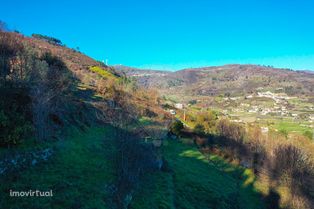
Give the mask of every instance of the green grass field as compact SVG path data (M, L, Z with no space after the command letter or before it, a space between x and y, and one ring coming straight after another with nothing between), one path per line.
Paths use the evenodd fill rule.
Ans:
M274 125L274 129L275 128L279 130L285 130L289 132L293 131L294 132L304 133L304 132L308 130L310 131L311 129L308 127L302 126L298 123L291 121L281 121L283 122L279 122Z
M243 209L248 208L265 208L261 200L261 196L254 187L254 176L250 170L246 170L229 164L216 155L210 155L206 157L203 155L193 146L174 141L166 141L165 145L163 148L164 156L168 163L171 171L167 172L156 172L145 176L142 184L142 188L135 197L131 208L135 209L146 208L173 208L196 209L219 208L239 208Z
M114 181L115 175L113 166L112 156L115 151L111 138L112 128L109 127L105 128L91 128L85 133L78 131L71 131L66 139L59 141L52 145L55 151L52 157L48 161L4 177L0 178L0 208L8 209L13 208L19 209L66 208L98 208L96 209L106 208L106 198L108 195L106 192L106 186ZM9 189L17 191L39 190L44 191L48 191L53 190L53 197L9 197Z

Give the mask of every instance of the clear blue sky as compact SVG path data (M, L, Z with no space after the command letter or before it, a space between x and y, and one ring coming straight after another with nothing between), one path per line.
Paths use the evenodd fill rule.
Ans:
M227 0L183 0L179 1L163 0L144 0L124 1L120 0L98 1L84 1L78 0L74 1L58 0L51 1L27 0L21 1L7 0L1 2L0 13L0 19L8 23L11 29L16 29L27 35L38 33L60 38L66 45L73 47L79 46L81 51L94 58L100 60L108 59L110 64L121 64L130 66L172 70L181 68L238 63L264 64L295 69L314 69L314 1L310 0L239 0L235 1Z

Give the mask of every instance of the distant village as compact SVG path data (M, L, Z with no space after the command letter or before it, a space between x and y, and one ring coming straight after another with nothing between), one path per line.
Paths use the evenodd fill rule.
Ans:
M245 102L240 103L240 106L231 109L231 112L240 112L257 113L260 115L282 116L291 117L294 119L299 119L300 113L305 112L312 112L312 114L306 114L306 116L305 120L310 123L314 122L314 105L310 106L305 106L302 108L302 112L300 112L300 109L296 110L294 109L296 108L290 108L289 105L289 100L294 99L298 99L295 97L290 97L282 93L278 94L267 91L265 92L259 92L255 95L249 95L244 98L247 99L254 99L254 97L265 98L269 98L275 101L274 102L272 106L273 107L266 107L262 104L256 105L252 105L248 103L243 103ZM229 98L224 98L225 101L231 100L235 101L243 99L240 97L231 97ZM223 110L223 114L228 114L229 110Z
M314 125L310 123L313 123L314 123L314 104L310 105L303 105L302 108L298 107L291 107L289 100L297 100L300 98L294 97L290 97L283 93L274 93L270 91L265 91L263 92L259 92L242 97L227 97L223 98L223 106L228 106L228 108L222 108L221 113L226 116L230 116L234 113L252 114L258 116L269 116L273 117L275 116L289 118L293 120L301 120L308 123L311 125L305 125L314 128ZM174 108L169 110L170 114L175 115L177 110L181 110L189 107L191 104L176 103L172 103ZM252 104L248 101L254 101L255 98L268 98L274 101L268 105L264 105L263 102L256 103ZM237 103L238 105L230 107L227 105L232 101ZM248 121L243 121L240 119L235 119L232 121L242 123ZM264 131L266 132L266 128ZM201 102L200 100L197 101ZM259 120L259 118L256 119Z

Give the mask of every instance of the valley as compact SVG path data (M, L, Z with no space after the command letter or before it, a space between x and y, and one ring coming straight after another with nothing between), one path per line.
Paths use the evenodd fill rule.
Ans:
M313 112L313 87L314 73L249 65L233 65L196 69L190 69L174 72L143 70L119 66L110 66L89 57L78 50L66 47L59 39L37 34L31 37L15 32L0 31L0 53L1 57L0 98L0 208L23 208L27 209L56 208L77 208L139 209L163 208L168 209L243 208L311 208L313 204ZM26 191L52 191L53 197L26 196ZM20 196L12 196L10 191L19 192Z
M313 141L314 119L314 97L313 93L314 79L314 73L292 71L285 69L277 69L263 66L245 65L226 65L228 66L193 69L189 69L173 72L141 70L117 65L117 69L134 78L140 85L157 89L163 98L165 103L170 105L178 112L184 111L193 118L199 112L210 110L216 111L220 117L226 117L235 122L245 124L255 124L288 134L297 134L305 136ZM180 108L175 108L176 104L181 104Z
M1 1L0 12L0 209L314 209L314 26L314 1L251 1L247 0L229 1L147 1L143 0L39 1L29 0L25 1Z

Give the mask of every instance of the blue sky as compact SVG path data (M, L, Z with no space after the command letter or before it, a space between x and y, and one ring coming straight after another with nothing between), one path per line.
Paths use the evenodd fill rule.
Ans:
M262 64L295 69L307 69L314 70L314 1L293 0L240 0L236 1L226 0L188 0L182 1L150 0L124 1L120 0L98 1L67 1L63 0L45 1L26 0L22 1L11 0L1 2L0 13L0 20L7 22L11 29L16 29L27 35L38 33L60 38L68 47L80 47L81 51L98 60L108 59L109 64L120 64L137 67L171 70L184 68L238 63L243 64Z

